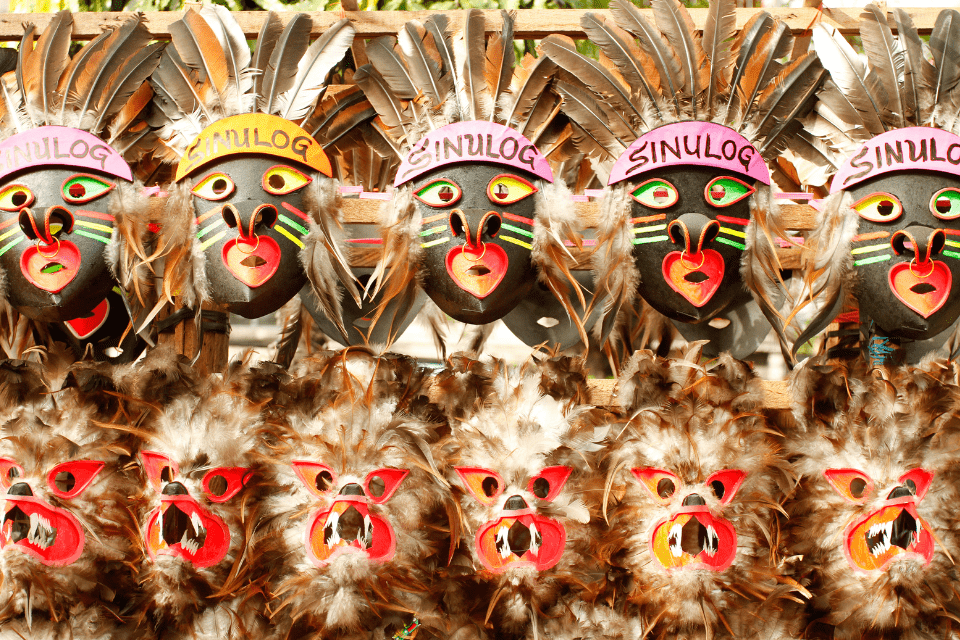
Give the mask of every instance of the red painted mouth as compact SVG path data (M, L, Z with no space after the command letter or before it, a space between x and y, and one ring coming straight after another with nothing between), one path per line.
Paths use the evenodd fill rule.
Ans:
M280 263L281 251L277 242L268 236L257 236L253 241L240 237L226 243L223 248L222 257L224 263L232 275L249 287L256 288L268 281L276 272Z
M145 537L150 557L154 559L159 555L171 555L184 559L199 569L217 564L225 557L229 549L231 538L229 529L222 519L204 509L189 496L162 496L161 506L150 514L145 531Z
M8 496L4 498L3 515L0 525L0 549L15 548L34 556L47 566L65 566L71 564L79 558L85 545L85 535L77 518L68 511L56 508L36 496Z
M475 542L479 558L486 568L495 572L501 572L510 567L530 566L542 572L556 565L562 555L566 541L565 529L558 521L532 514L530 510L507 512L497 520L486 523L477 532Z
M371 513L364 498L342 497L335 501L329 510L316 513L307 529L305 542L309 558L318 566L325 565L338 555L345 553L365 553L372 561L385 562L391 559L395 553L396 543L395 535L388 521L380 516Z
M721 283L725 271L724 260L718 252L710 249L703 249L699 254L692 254L676 251L669 253L662 262L663 277L669 286L697 308L702 307L713 297Z
M889 269L889 285L896 296L903 304L926 319L940 309L948 299L952 284L952 272L942 261L932 260L922 264L906 263L897 263Z
M106 297L102 302L95 307L87 316L65 321L68 329L77 339L84 340L90 337L104 325L110 313L110 306L109 301Z
M737 538L735 530L729 521L715 517L704 507L696 507L662 520L655 528L650 542L654 557L666 570L687 569L696 569L722 571L731 566L736 556Z
M77 275L81 261L80 251L71 241L60 241L52 245L44 245L42 251L36 245L26 249L21 256L20 268L26 279L35 286L51 293L58 293L70 283Z
M505 276L509 263L509 259L504 250L496 244L488 243L483 243L480 248L463 246L459 246L452 249L447 253L446 262L447 271L456 283L463 289L479 299L486 297L495 290Z
M929 528L918 515L915 502L912 497L895 500L871 514L862 517L847 528L845 539L845 552L852 567L862 571L883 570L891 561L904 556L913 556L921 559L924 564L931 562L934 550L934 540Z

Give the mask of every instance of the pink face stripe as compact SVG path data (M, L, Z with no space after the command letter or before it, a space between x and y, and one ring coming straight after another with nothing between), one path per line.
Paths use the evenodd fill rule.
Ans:
M114 221L114 217L108 214L89 210L78 209L74 212L79 216L94 218L112 222Z

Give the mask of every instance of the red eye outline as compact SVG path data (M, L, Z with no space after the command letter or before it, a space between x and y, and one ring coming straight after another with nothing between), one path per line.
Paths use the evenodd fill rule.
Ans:
M36 199L31 189L27 186L22 184L14 183L3 187L0 191L0 209L12 212L17 212L26 207L29 207ZM17 206L11 202L9 206L4 206L4 198L11 195L18 189L25 191L27 196L25 202Z
M451 206L456 203L461 199L463 192L459 185L455 181L445 178L440 178L425 185L413 193L413 196L419 201L433 208L446 208ZM454 194L449 202L432 202L427 199L428 195L424 193L435 186L441 186L442 182L454 188Z
M515 174L503 173L492 178L488 185L486 190L488 199L495 205L509 205L520 201L540 191L536 186L527 180ZM501 199L493 194L492 190L496 182L505 179L514 180L520 183L521 189L528 188L531 190L511 198L509 192L506 197L510 199Z
M0 485L4 488L9 488L25 475L25 471L23 467L11 459L5 458L0 458ZM12 479L8 476L11 469L16 469L18 473L16 479Z
M501 476L493 471L481 468L473 467L455 467L455 470L460 477L464 486L478 501L487 506L491 506L495 504L500 495L504 492L506 485ZM492 494L488 495L482 484L488 479L493 479L497 484Z
M65 462L55 466L47 473L47 481L48 487L53 494L60 498L67 499L75 498L85 491L104 467L105 463L101 461L91 460L79 460ZM74 478L74 485L68 492L57 488L56 479L60 472L71 473Z
M709 205L718 208L725 208L737 203L750 196L756 192L756 188L735 177L727 175L722 175L710 180L704 188L704 199ZM734 199L727 202L718 202L714 201L711 195L711 189L714 185L723 180L728 180L741 185L746 188L746 191Z
M843 468L839 469L828 469L824 471L824 475L828 481L837 493L846 500L854 504L862 504L868 500L873 493L874 489L874 483L872 479L864 473L856 469ZM856 496L851 484L856 478L864 482L864 487L860 496Z
M676 495L682 484L678 476L666 470L654 468L632 468L630 471L655 501L662 505L668 505ZM673 485L673 489L668 496L660 496L659 483L665 479L672 481Z
M302 188L310 184L313 180L311 177L291 166L280 164L272 167L265 171L262 177L261 184L262 189L269 194L277 196L286 195ZM285 184L283 187L275 188L269 185L269 180L274 174L287 170L303 180L298 184L291 186Z
M862 198L851 206L861 218L874 223L881 223L890 222L900 217L904 213L903 205L897 197L891 194L884 192L875 192ZM890 214L884 215L880 214L879 211L875 213L871 211L871 202L880 198L890 202L893 208Z
M322 497L329 494L335 489L337 481L337 473L330 467L323 464L310 461L295 460L290 464L295 473L307 489L314 495L318 497ZM320 490L316 485L316 478L323 472L328 473L331 477L328 489Z
M144 450L140 452L141 463L148 480L153 488L157 491L161 490L163 485L167 482L162 479L162 472L164 468L168 467L172 470L171 481L179 475L179 466L167 456L163 454L156 452Z
M539 499L548 502L552 502L560 492L568 479L572 472L572 468L565 466L551 466L543 469L538 475L531 478L528 484L527 490ZM535 490L535 482L540 479L545 480L548 484L548 490L545 496L540 496Z
M107 181L100 177L91 174L79 173L69 177L62 183L60 191L61 195L65 202L72 204L82 204L96 199L106 195L116 187L116 184ZM72 195L68 197L66 188L69 183L79 178L86 178L91 179L103 185L103 189L97 192L90 194L86 193L82 196L75 198Z
M679 193L676 187L668 181L658 178L653 178L640 183L630 194L631 198L640 204L648 208L655 209L665 209L673 206L679 201ZM670 190L669 194L670 198L669 202L663 204L641 200L637 193L650 183L663 183L664 187Z
M232 178L224 173L219 171L214 171L198 181L191 191L193 195L208 201L218 201L223 200L230 196L236 189L236 185ZM226 179L227 185L225 189L222 193L218 194L212 191L205 193L210 182L217 178Z
M399 487L402 482L409 474L409 470L388 468L383 468L372 471L368 474L364 482L364 488L366 495L370 501L376 504L381 504L389 500ZM374 496L370 488L370 484L374 478L379 476L384 482L384 492L379 496Z
M745 479L748 473L738 469L730 469L728 470L722 470L711 474L704 483L704 486L713 490L716 496L716 490L711 486L715 482L719 482L724 486L723 496L718 498L720 504L725 505L732 501Z
M247 468L241 467L220 467L211 470L206 473L202 481L202 486L204 491L207 495L208 499L215 503L223 503L235 496L240 490L244 488L249 480L253 475L253 471ZM227 484L226 490L219 496L214 493L209 484L217 477L223 477Z
M916 488L915 494L917 502L921 501L924 497L929 489L935 474L924 469L920 468L916 468L905 473L899 479L900 485L904 484L908 480L912 480Z

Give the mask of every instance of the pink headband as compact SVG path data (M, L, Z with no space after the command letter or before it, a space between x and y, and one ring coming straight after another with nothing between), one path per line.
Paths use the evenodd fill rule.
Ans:
M662 167L696 165L715 167L748 176L766 185L770 184L769 170L756 148L744 137L730 128L712 122L686 121L658 127L639 137L615 162L608 181L609 186Z
M10 174L27 168L52 165L97 170L132 182L132 171L122 156L101 139L86 131L60 126L44 126L14 135L0 142L0 182L4 181Z
M910 127L889 131L874 137L865 143L849 158L845 161L833 179L831 186L831 193L851 187L870 178L890 172L915 169L960 175L960 136L940 129L928 127Z
M394 186L399 186L427 172L440 167L457 163L491 162L521 169L537 176L549 182L553 182L553 174L548 162L532 143L518 132L503 125L487 121L456 122L435 130L413 145L412 149L404 158L398 170Z

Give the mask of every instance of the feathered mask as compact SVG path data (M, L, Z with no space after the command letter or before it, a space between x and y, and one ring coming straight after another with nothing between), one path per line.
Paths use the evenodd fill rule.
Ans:
M807 573L801 577L814 593L818 618L834 627L832 638L937 638L953 635L960 606L956 592L955 558L960 551L960 529L955 505L960 498L956 460L960 403L956 366L935 361L918 368L870 368L859 359L846 365L827 365L811 361L796 372L791 381L793 400L792 420L784 428L784 447L801 479L797 492L785 506L789 514L787 543L790 554L802 555Z
M176 294L189 309L208 299L234 313L252 318L274 312L295 295L307 282L305 271L318 273L311 278L326 313L339 318L338 281L357 299L340 238L338 185L331 178L331 162L313 135L318 124L311 115L326 89L326 77L352 43L355 30L347 20L340 20L308 47L312 23L306 14L296 14L284 28L275 13L267 14L252 57L241 27L224 7L209 6L198 13L188 9L182 20L171 24L172 41L152 78L162 154L169 161L176 161L174 194L170 199L160 242L168 256L163 291L169 300Z
M820 311L796 343L796 349L826 326L853 297L859 309L864 351L877 363L916 362L927 352L940 348L955 331L960 311L960 297L955 294L954 280L960 279L960 254L954 248L960 228L960 128L955 102L960 94L960 13L946 9L939 14L927 50L905 10L892 11L899 35L892 36L885 12L870 4L861 16L860 29L865 55L857 54L842 35L827 25L816 26L812 42L830 74L794 154L818 166L828 166L837 171L808 244L814 257L807 263L811 294L820 298Z
M613 596L615 608L625 607L643 618L651 637L737 637L796 638L802 622L789 601L804 590L784 575L779 563L778 510L793 481L761 412L761 386L748 365L725 354L710 372L697 364L702 354L695 347L680 360L658 358L647 352L639 352L626 363L619 382L617 397L630 418L620 431L611 434L603 455L606 478L603 502L609 528L603 536L604 558L613 568L608 575L626 574Z
M791 51L793 39L786 24L761 11L736 36L733 0L712 2L703 36L698 35L685 8L676 0L654 0L655 27L627 0L611 2L614 23L589 12L580 24L604 56L600 64L579 54L570 38L549 35L540 45L545 54L566 71L555 82L582 148L609 168L610 175L601 210L594 264L596 281L595 304L603 306L604 320L596 325L604 342L625 321L636 292L657 311L669 317L688 339L710 338L709 353L728 349L741 357L753 352L769 331L759 315L760 311L776 330L787 352L779 310L786 295L776 254L776 236L785 237L770 186L768 165L799 126L796 120L825 73L813 53L783 65L778 61Z
M559 99L547 89L556 65L529 56L515 69L513 47L513 17L502 11L502 31L486 38L486 20L482 11L465 12L462 30L451 35L446 17L437 14L423 22L409 21L397 35L368 52L373 66L363 66L354 77L378 113L388 138L403 158L393 185L398 188L382 214L384 253L375 273L375 291L384 290L385 300L399 299L403 310L414 303L418 282L437 305L454 319L473 324L486 324L506 315L541 278L574 316L570 303L571 288L580 294L567 267L565 241L578 242L574 209L566 188L555 180L543 145L555 135L552 128Z
M107 346L116 346L129 322L122 293L110 294L119 280L128 297L145 296L145 275L137 268L147 260L146 252L137 253L147 231L149 210L130 168L142 157L136 145L150 131L141 114L153 95L146 80L157 64L164 44L153 43L140 14L129 18L118 27L107 30L70 57L73 17L67 10L56 14L35 43L35 29L29 25L21 42L16 71L6 74L0 83L0 125L4 139L0 144L0 262L3 271L6 300L20 312L43 321L65 321L68 340L82 353L87 342L95 344L100 356ZM103 343L103 333L114 333L112 344Z

